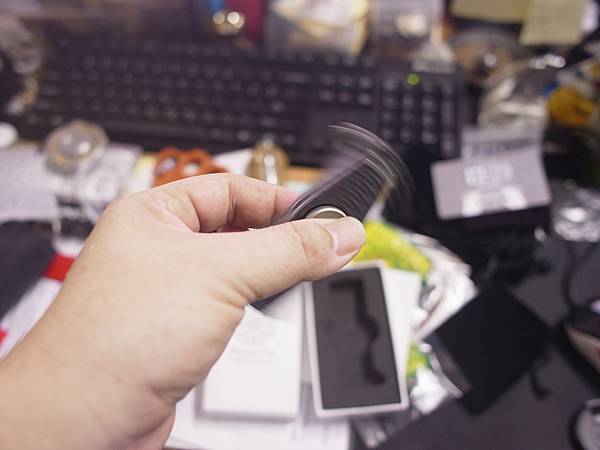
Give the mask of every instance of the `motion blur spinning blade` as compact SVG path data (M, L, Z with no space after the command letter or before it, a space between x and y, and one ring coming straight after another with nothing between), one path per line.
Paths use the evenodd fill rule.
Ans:
M414 191L414 183L402 159L386 142L372 133L353 124L343 123L331 127L334 134L333 147L330 159L326 163L326 176L322 182L298 198L288 210L275 220L279 223L307 218L335 218L350 216L362 221L380 193L385 191L399 197L396 201L404 201L408 203Z
M362 221L380 193L385 191L394 197L393 201L400 205L405 204L409 207L414 191L414 183L403 161L387 143L372 133L353 124L344 123L331 127L334 134L331 156L325 165L326 174L323 181L297 199L288 210L276 219L275 223L281 223L308 218L336 218L351 216ZM278 297L274 296L252 303L255 308L261 310Z

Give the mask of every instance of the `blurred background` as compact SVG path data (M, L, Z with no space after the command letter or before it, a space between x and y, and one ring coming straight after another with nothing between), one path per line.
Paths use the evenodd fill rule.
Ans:
M412 202L382 192L366 218L367 242L348 271L318 283L297 286L274 301L249 310L226 351L205 382L182 401L168 447L208 449L271 448L277 449L450 448L599 448L600 281L597 275L600 234L600 42L598 2L591 0L113 0L0 0L0 358L6 355L43 315L103 209L119 196L194 175L223 172L243 174L305 192L333 171L328 160L334 145L329 126L345 121L377 133L406 163L416 188ZM243 370L244 384L235 376Z

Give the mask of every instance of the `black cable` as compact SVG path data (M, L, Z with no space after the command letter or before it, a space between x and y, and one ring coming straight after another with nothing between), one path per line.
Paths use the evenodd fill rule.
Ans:
M564 241L567 252L567 266L563 274L561 282L561 288L563 299L570 311L578 308L577 303L574 299L571 293L572 284L578 272L582 266L594 253L596 249L600 246L600 242L594 242L589 244L577 259L576 254L575 245L573 241L564 240Z
M529 372L529 381L530 387L537 399L542 400L546 398L553 393L552 389L542 382L540 375L540 373L547 365L550 361L550 357L548 353L548 347L546 346L542 353L534 362Z

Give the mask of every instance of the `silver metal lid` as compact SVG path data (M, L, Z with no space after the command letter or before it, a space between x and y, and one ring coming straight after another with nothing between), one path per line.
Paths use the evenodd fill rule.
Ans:
M108 145L108 138L104 130L99 126L92 123L79 120L75 120L52 131L46 140L44 145L47 156L47 162L49 167L54 170L64 173L71 174L82 168L82 166L88 167L97 161Z
M306 217L308 219L312 218L325 219L336 219L346 217L345 213L339 209L333 206L323 206L316 208L309 212Z

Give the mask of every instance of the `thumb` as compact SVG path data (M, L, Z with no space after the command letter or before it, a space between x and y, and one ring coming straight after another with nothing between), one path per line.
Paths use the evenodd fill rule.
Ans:
M339 219L309 219L290 222L266 228L246 232L223 234L223 238L233 240L227 246L235 254L229 254L228 259L234 283L238 282L247 301L252 301L272 295L303 281L320 279L334 273L348 263L356 254L365 241L365 232L361 222L351 216Z

